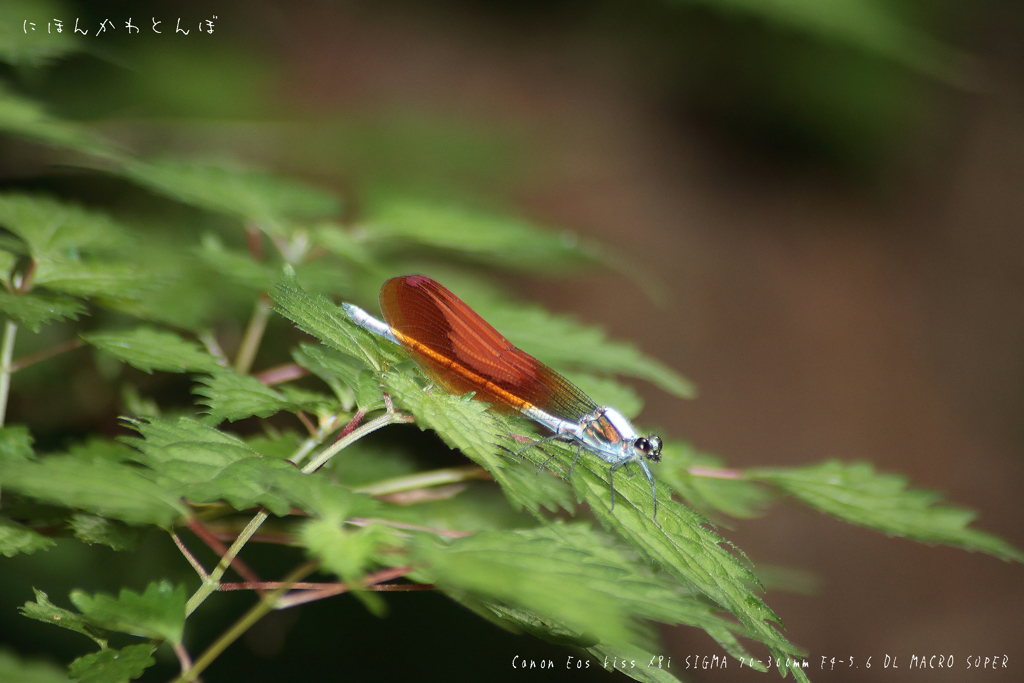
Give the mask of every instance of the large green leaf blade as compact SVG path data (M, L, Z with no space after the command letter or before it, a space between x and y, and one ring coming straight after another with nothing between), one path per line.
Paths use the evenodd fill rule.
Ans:
M221 370L221 366L216 359L194 342L187 340L172 332L146 327L138 327L130 330L111 332L97 332L81 335L85 341L126 363L147 372L155 370L170 372L205 371L209 372Z
M43 502L70 508L76 508L135 524L155 524L168 527L179 517L187 514L187 509L174 494L146 478L138 468L114 462L63 455L48 456L37 462L0 462L0 478L6 491L17 492Z
M72 602L90 622L108 630L126 633L147 638L159 638L178 645L181 641L184 628L187 593L184 585L173 586L169 581L151 582L142 594L123 587L117 598L103 593L92 595L76 590L71 593Z
M1024 553L995 535L966 527L977 516L969 509L938 504L940 496L936 493L906 488L906 478L898 475L877 473L870 463L845 463L830 461L804 468L753 469L747 473L751 478L772 483L814 508L846 521L876 529L890 535L907 537L925 543L939 543L990 554L1005 560L1024 562Z
M229 369L222 370L200 378L194 390L200 397L199 402L207 406L210 420L215 424L225 420L234 421L252 416L267 417L281 411L294 411L299 407L296 403L287 399L282 393L264 385L253 376L241 375Z
M145 669L155 664L155 659L151 656L155 649L153 645L148 644L128 645L121 649L108 648L76 659L69 667L70 674L81 683L122 683L127 680L138 678L144 673Z

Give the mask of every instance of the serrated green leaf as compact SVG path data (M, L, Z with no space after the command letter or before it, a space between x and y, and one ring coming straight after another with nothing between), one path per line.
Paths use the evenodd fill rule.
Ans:
M300 349L293 352L293 357L299 364L312 372L325 381L333 390L344 408L350 407L353 402L366 412L384 407L383 392L379 381L375 375L354 359L331 348L320 345L301 344Z
M6 462L28 460L34 457L33 440L27 428L23 425L14 425L0 428L0 467Z
M154 369L169 372L204 371L217 371L222 369L217 360L197 344L171 332L147 327L138 327L130 330L114 332L98 332L82 335L83 339L90 344L108 353L118 359L151 374Z
M939 543L990 554L1005 560L1024 562L1024 553L996 536L982 531L966 528L976 515L973 511L963 508L937 504L941 498L940 494L919 490L907 490L905 476L877 473L870 463L845 463L829 461L805 468L751 470L746 473L751 478L772 483L816 509L844 520L879 530L890 535L903 536L926 543Z
M70 597L72 602L88 620L106 629L147 638L159 638L178 645L181 641L184 626L187 592L184 585L173 586L169 581L151 582L142 595L126 588L122 588L117 598L100 592L92 596L82 591L72 591Z
M187 513L185 506L171 493L146 478L137 468L109 461L57 455L48 457L38 461L0 462L0 476L5 490L17 492L43 502L70 508L75 508L135 524L155 524L168 527L179 517Z
M280 387L280 392L286 401L294 406L296 410L303 410L318 415L329 415L335 413L339 409L338 401L335 397L324 393L286 385Z
M653 520L653 501L649 483L643 475L630 476L622 470L614 478L615 506L612 510L608 465L592 454L583 451L577 463L571 480L578 499L586 502L603 526L619 535L639 553L738 618L750 637L765 643L774 651L795 653L796 649L764 620L780 621L769 607L749 589L748 584L757 585L757 579L751 571L720 545L726 540L706 527L707 520L689 508L673 500L670 489L656 478L659 526ZM576 454L576 447L551 441L543 447L555 456L547 466L554 471L568 473ZM523 453L524 458L538 465L548 459L547 454L530 449Z
M69 668L70 675L82 683L123 683L123 681L137 678L143 674L145 669L155 664L152 654L155 650L154 646L147 644L127 646L119 650L107 648L92 654L81 657L72 662Z
M55 147L65 147L91 154L108 155L112 152L109 144L92 134L81 126L49 115L38 102L14 94L7 88L0 84L0 130L12 135L22 137Z
M572 233L544 230L524 220L472 211L459 207L432 204L406 199L389 199L371 206L364 224L360 226L362 242L378 249L414 249L421 253L424 247L439 249L488 263L534 269L563 270L569 265L578 265L595 260L594 250L588 248Z
M37 261L58 260L67 260L83 252L92 253L124 249L126 242L134 242L129 232L104 214L83 208L75 204L57 200L49 196L20 193L2 193L0 197L0 224L25 241L33 258Z
M522 447L511 440L512 424L509 420L491 411L485 403L472 400L469 396L459 397L450 395L434 387L430 390L425 390L406 374L389 370L384 376L385 385L396 405L406 409L416 417L416 423L420 428L433 430L450 446L457 449L487 470L501 486L507 498L516 507L522 507L537 515L541 506L551 509L565 506L570 512L572 508L565 486L556 480L538 480L533 470L526 471L507 449Z
M152 417L145 420L125 420L144 437L125 437L121 439L139 450L134 459L147 465L161 475L182 484L208 481L233 462L256 455L241 439L193 419L185 417L174 419Z
M69 683L70 680L64 668L44 661L22 660L16 654L5 647L0 649L0 680L15 683Z
M4 517L0 517L0 553L6 557L12 557L18 554L30 554L40 550L44 550L57 544L54 541L23 525Z
M85 313L87 309L82 303L69 297L38 292L28 293L17 295L4 291L0 291L0 313L4 313L11 318L24 324L34 332L39 332L41 325L55 320L68 319L77 320L79 316Z
M203 209L236 217L244 221L254 221L275 233L283 233L287 220L328 217L340 211L340 202L334 195L324 190L226 162L189 162L169 160L146 161L134 160L125 164L123 172L130 179L157 192Z
M87 619L83 615L57 606L50 602L46 593L34 588L36 602L26 602L19 610L23 616L83 634L97 642L101 647L105 647L110 634Z
M208 407L207 413L214 424L227 420L233 421L252 416L267 417L281 411L297 411L299 406L274 389L264 385L252 376L238 374L230 370L224 370L200 378L193 392L202 397L199 402Z
M130 550L136 547L140 538L139 530L123 523L97 516L83 513L77 513L72 516L69 524L76 538L87 544L101 544L118 551Z
M253 457L240 460L227 465L210 480L192 483L183 491L186 498L198 503L206 503L222 500L227 501L234 509L243 510L262 505L276 515L281 516L287 515L291 508L291 500L278 491L277 482L283 478L298 473L294 466L281 460L270 460L259 457Z
M322 476L301 474L297 469L289 473L279 471L274 486L283 493L299 508L309 513L325 519L342 520L355 516L371 516L378 513L380 504L368 495L354 493L350 490L334 483Z
M397 347L389 343L385 346L372 335L353 323L342 310L321 295L311 295L300 288L292 275L287 275L285 281L278 283L272 295L281 314L292 321L302 330L347 355L364 362L368 367L379 370L387 365L406 359L405 354Z

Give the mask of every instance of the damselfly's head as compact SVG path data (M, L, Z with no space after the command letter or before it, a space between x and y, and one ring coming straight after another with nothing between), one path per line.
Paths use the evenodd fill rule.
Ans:
M651 435L647 437L638 437L633 443L633 447L637 452L653 462L660 462L661 457L662 441L660 437L656 435Z

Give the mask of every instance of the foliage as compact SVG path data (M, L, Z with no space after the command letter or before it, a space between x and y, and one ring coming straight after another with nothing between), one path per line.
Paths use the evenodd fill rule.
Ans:
M268 610L350 591L376 615L387 609L381 587L431 587L493 622L571 647L600 664L610 652L647 661L658 648L653 622L701 628L732 657L750 660L753 647L784 661L802 653L775 628L781 621L759 595L762 588L748 558L715 530L709 519L760 515L781 493L845 520L928 543L942 543L1020 561L1021 552L991 535L967 527L973 516L861 464L739 472L670 438L657 477L657 512L643 477L616 477L614 506L605 463L570 447L557 441L524 450L524 441L542 438L530 421L497 413L473 398L438 391L400 349L355 325L335 301L359 301L413 259L447 281L512 340L632 416L642 403L617 377L643 379L676 396L693 396L693 386L670 367L588 325L501 296L489 276L495 268L533 270L601 262L600 248L518 218L415 197L377 196L355 220L335 192L224 160L149 158L120 149L85 126L48 114L40 103L0 87L0 129L18 141L89 159L89 178L123 185L142 211L43 191L0 191L0 311L6 319L0 364L0 424L14 416L29 423L0 426L0 554L9 557L95 543L120 553L146 578L141 592L122 585L116 595L77 589L67 597L74 610L56 605L41 589L21 609L23 616L89 637L99 649L70 662L69 675L79 681L119 681L143 676L161 646L177 655L185 676L196 677L225 648ZM192 661L188 631L244 546L255 543L296 545L310 558L270 589L243 563L234 566L259 599L255 607ZM422 469L413 457L421 441L396 439L391 457L364 437L398 423L413 423L474 463L473 467ZM81 379L94 394L66 419L88 439L58 439L8 396L32 405L66 392ZM146 533L180 548L197 572L190 585L173 582L137 558ZM60 42L1 41L0 58L34 68L76 47L70 35ZM20 660L0 651L0 680L66 680L54 667ZM825 32L837 30L806 3L770 3L774 17ZM943 54L929 43L891 56L934 72L942 67ZM180 540L187 528L222 558L210 570ZM844 28L846 40L863 42L867 23L889 20L848 1L862 28ZM641 680L671 680L666 671L642 668L625 672ZM124 396L117 424L100 397ZM340 580L297 584L316 568ZM230 334L247 310L254 311L244 332ZM504 495L474 499L469 485ZM237 539L226 550L211 527ZM806 680L799 667L780 673ZM73 383L63 373L77 367Z

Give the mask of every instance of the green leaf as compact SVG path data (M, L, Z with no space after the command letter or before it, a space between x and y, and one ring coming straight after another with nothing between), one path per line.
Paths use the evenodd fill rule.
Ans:
M550 617L574 631L584 640L588 634L597 641L612 644L646 644L650 639L638 620L651 618L668 623L697 622L728 639L736 653L744 652L730 632L734 625L713 615L708 607L694 600L678 587L639 567L602 537L581 525L504 532L481 532L443 546L429 540L417 546L417 557L428 563L425 572L430 581L448 591L465 592L485 602L494 601Z
M696 389L691 383L666 365L643 354L630 344L608 340L604 332L597 328L582 325L567 317L552 314L539 307L516 307L485 304L478 311L491 324L516 345L550 366L557 368L577 368L600 373L611 373L646 380L675 396L690 398L696 395Z
M254 451L239 438L188 417L173 419L153 417L146 420L125 420L144 437L124 437L123 440L141 451L134 458L162 475L184 484L208 481L233 462L256 455Z
M966 528L976 515L969 509L937 504L942 498L938 493L906 489L906 479L898 475L877 473L869 462L845 464L837 461L830 461L804 468L750 470L747 474L752 478L772 483L809 505L827 514L895 536L903 536L926 543L939 543L990 554L1005 560L1024 561L1024 553L996 536L982 531Z
M66 260L81 253L92 253L122 249L127 242L133 241L129 232L104 214L43 195L19 193L2 193L0 197L0 224L25 241L33 258L38 261L55 260Z
M764 620L779 621L778 617L748 586L758 584L755 575L736 558L721 546L726 540L706 527L707 520L689 508L673 500L670 489L656 477L659 525L653 521L653 502L649 483L642 474L630 477L621 469L614 479L615 506L613 511L608 481L609 466L593 454L582 452L571 480L578 499L586 502L603 526L619 535L639 553L738 618L750 637L767 644L772 652L795 653L796 649ZM576 447L551 441L543 447L555 457L548 465L552 470L568 473L576 454ZM539 465L549 457L536 448L523 452L523 457Z
M422 429L432 429L451 447L457 449L488 471L501 486L506 496L515 507L522 507L537 515L541 506L554 510L561 506L572 512L572 505L564 485L556 480L538 479L532 469L527 471L511 454L523 446L509 438L514 429L512 422L490 410L487 404L473 400L468 396L453 396L436 388L425 390L409 376L397 371L388 371L384 376L384 383L395 404L411 412L416 418L416 424Z
M419 255L425 247L447 251L487 263L513 267L564 271L568 265L578 265L595 260L594 251L581 244L579 238L571 233L543 230L521 219L470 211L460 207L431 204L405 199L382 201L370 208L365 224L361 226L362 243L381 249L415 250Z
M277 304L277 309L282 315L291 320L303 331L319 339L329 346L347 355L362 361L370 368L380 370L387 365L404 360L408 357L396 346L387 342L385 346L371 334L354 324L343 311L321 295L311 295L300 288L292 275L286 275L285 281L278 283L272 296Z
M142 595L124 587L117 598L103 593L98 593L93 596L78 590L71 592L71 601L91 622L112 631L121 632L146 638L158 638L180 645L184 627L187 592L184 585L173 586L169 581L151 582Z
M6 557L12 557L18 554L30 554L40 550L44 550L57 544L54 541L23 525L4 517L0 517L0 553Z
M81 297L98 297L114 301L131 301L142 297L152 284L149 274L140 272L137 267L129 263L91 260L87 261L75 261L66 259L41 261L34 272L33 284L52 290Z
M832 0L826 3L808 0L701 0L701 3L723 11L736 11L751 14L782 25L800 30L825 41L845 43L863 51L881 56L913 69L930 77L957 84L964 84L966 59L963 54L904 21L887 4L863 0Z
M201 249L195 250L203 262L222 275L256 293L269 291L277 277L277 270L256 261L246 252L231 250L225 247L219 237L213 234L207 234L202 237Z
M374 374L354 359L331 348L320 345L301 344L299 350L293 351L293 357L299 365L309 370L325 381L332 389L344 407L350 407L353 401L363 410L367 412L384 407L383 395L379 380Z
M87 544L100 544L105 545L117 551L133 550L138 544L140 537L139 530L126 524L94 515L82 513L77 513L72 516L69 524L76 538Z
M21 660L17 654L5 648L0 648L0 680L16 683L69 683L70 680L64 668L44 661Z
M25 138L56 147L65 147L90 154L107 155L111 154L109 144L91 133L79 125L56 118L46 113L39 103L15 94L0 84L0 130L12 135Z
M60 33L54 18L69 15L68 7L60 3L41 0L6 0L0 6L0 60L8 63L35 67L45 65L57 58L80 49L80 43L73 31L73 26L60 21Z
M340 201L332 194L324 190L261 172L247 169L229 162L187 162L167 159L148 162L134 159L124 165L124 174L130 179L159 193L203 209L232 216L244 221L255 221L274 233L283 233L287 219L304 219L328 217L340 211Z
M86 307L78 301L69 297L36 292L17 295L4 291L0 291L0 313L4 313L11 318L24 324L34 332L39 332L41 325L55 320L68 319L77 320L79 316L86 312Z
M90 621L81 614L57 606L50 602L46 593L34 588L36 602L26 602L19 610L23 616L83 634L97 642L101 647L105 647L110 634Z
M723 513L735 518L746 519L760 516L773 498L772 493L761 483L749 480L742 472L725 468L720 458L697 452L688 444L674 441L666 441L663 447L659 478L667 484L690 505L704 514Z
M131 330L112 332L98 332L81 335L88 343L108 353L118 359L151 374L154 369L169 372L203 371L212 372L222 369L217 360L197 344L171 332L145 327L138 327Z
M187 510L177 497L146 478L137 468L114 462L63 455L53 455L36 462L0 462L0 478L6 491L14 491L43 502L70 508L76 508L135 524L154 524L168 527L179 517L186 514Z
M188 499L198 503L206 503L222 500L226 501L235 509L242 510L263 505L274 514L280 516L287 515L291 509L291 499L279 491L278 482L283 478L293 475L302 476L293 465L281 460L269 460L258 456L237 461L226 466L211 479L192 483L183 492Z
M6 462L24 461L34 458L33 440L27 428L22 425L0 427L0 467Z
M69 668L70 675L82 683L123 683L123 681L137 678L143 674L145 669L155 664L152 654L155 650L154 646L147 644L127 646L119 650L113 649L104 649L92 654L81 657L72 662Z
M337 574L374 614L383 615L384 603L378 595L361 591L363 577L374 553L393 537L393 532L384 526L372 524L365 527L352 529L344 528L342 517L332 515L322 518L309 520L301 527L300 540L310 554L321 561L324 568Z
M206 377L200 377L194 389L195 393L203 397L198 401L207 406L210 420L215 424L227 419L233 421L252 416L267 417L281 411L297 411L299 406L274 389L266 386L252 376L238 374L230 370L223 370Z

